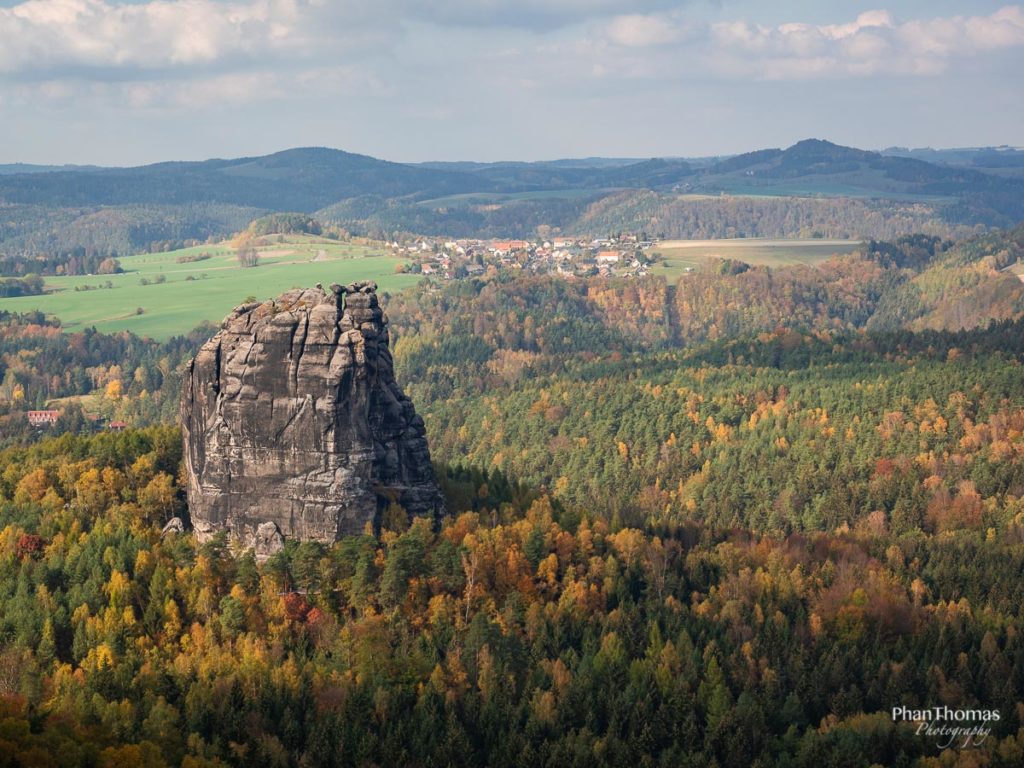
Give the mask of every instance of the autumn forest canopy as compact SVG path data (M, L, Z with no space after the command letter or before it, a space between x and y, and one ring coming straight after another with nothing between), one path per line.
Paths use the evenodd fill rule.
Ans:
M389 508L375 528L329 545L293 542L262 563L220 535L205 544L162 527L174 516L188 521L178 411L182 365L212 333L210 326L160 343L128 334L66 329L50 315L0 313L0 766L449 766L1016 766L1024 763L1024 284L1016 272L1024 253L1024 228L989 229L972 237L946 208L929 234L880 233L853 253L817 264L774 267L712 259L680 278L578 279L497 272L450 281L426 278L410 291L380 296L389 318L396 376L424 420L448 515L438 528ZM997 710L1001 715L979 746L946 748L890 714L899 707ZM825 161L805 146L800 154L760 156L714 170L778 182ZM952 185L950 178L866 154L841 160L905 184ZM634 190L602 216L647 215L675 204ZM627 171L678 180L713 173L673 164ZM454 170L419 168L447 192L466 180ZM314 219L290 214L265 227L308 233ZM494 186L526 171L495 166L473 172ZM2 182L32 206L33 186L23 180ZM1003 206L1005 187L986 182L986 205ZM84 182L67 187L68 204L87 206ZM31 424L28 411L57 410L53 425ZM86 261L120 252L106 245L71 256ZM389 195L416 178L394 170ZM233 223L238 210L209 211Z

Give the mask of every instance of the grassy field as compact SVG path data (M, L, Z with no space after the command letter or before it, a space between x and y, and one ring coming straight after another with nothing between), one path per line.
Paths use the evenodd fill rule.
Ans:
M308 287L316 284L347 283L359 280L375 280L382 290L396 291L416 284L419 276L395 274L395 266L405 260L384 254L383 248L370 245L348 244L302 236L289 236L286 242L262 246L259 267L240 268L234 250L227 245L203 246L157 254L141 254L120 259L123 274L46 278L47 295L0 299L0 309L19 312L35 310L58 316L69 331L92 326L104 332L127 330L159 340L187 332L205 320L217 323L249 295L264 300L293 287ZM179 258L208 253L209 259L182 263ZM111 288L102 287L109 281Z
M652 272L673 279L685 274L688 269L694 269L709 258L731 258L755 265L782 266L797 264L812 264L826 260L832 256L852 253L861 245L860 241L812 239L795 240L750 239L690 240L663 241L649 252L664 259L654 265Z

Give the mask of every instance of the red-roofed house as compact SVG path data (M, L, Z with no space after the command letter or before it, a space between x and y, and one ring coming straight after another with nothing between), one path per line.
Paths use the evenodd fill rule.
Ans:
M38 410L36 411L28 411L27 416L29 423L34 427L44 427L52 425L57 421L60 415L59 411L55 410Z
M513 240L511 241L497 241L491 244L491 250L497 253L509 253L515 251L527 249L529 246L529 242L518 240Z

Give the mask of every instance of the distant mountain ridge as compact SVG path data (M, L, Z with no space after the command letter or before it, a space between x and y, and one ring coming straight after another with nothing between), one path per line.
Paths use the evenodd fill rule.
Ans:
M453 194L479 188L470 176L455 172L419 168L326 148L300 148L258 157L192 162L169 162L137 167L14 174L0 177L0 198L9 203L60 206L154 204L175 205L199 202L214 202L276 210L312 211L333 202L368 191L394 198L428 190L433 194Z
M532 236L541 226L572 233L593 226L617 226L685 236L696 229L692 200L714 197L786 198L809 212L784 232L816 231L878 237L915 229L918 220L928 220L931 231L952 235L960 228L1008 226L1024 219L1024 164L1018 170L1013 152L979 150L967 164L963 152L947 165L917 157L856 149L809 138L784 149L764 149L723 159L652 158L643 160L604 158L527 162L405 164L323 147L297 148L257 157L168 162L128 168L0 166L0 257L84 250L108 255L231 234L240 217L290 211L316 215L353 231L378 235L399 232L469 236ZM872 210L845 224L815 218L818 207L805 202L821 198L856 201L855 207ZM730 236L765 236L755 219L716 228ZM96 229L96 221L114 222L115 230ZM916 206L908 216L894 210Z
M736 156L713 165L705 175L709 183L727 183L730 175L740 172L756 180L800 179L827 176L848 178L856 174L868 175L860 183L893 192L902 184L904 193L938 196L968 190L973 185L990 185L994 177L979 170L930 162L910 156L897 156L842 146L818 139L806 139L786 149L767 149Z
M322 147L289 149L266 156L171 162L124 168L21 166L0 166L0 199L7 203L55 206L84 205L169 204L215 202L274 210L296 210L311 212L346 199L365 195L422 200L468 193L494 193L505 194L576 189L609 190L627 188L665 190L686 186L686 191L742 194L745 188L752 192L783 180L805 182L806 194L816 194L815 185L825 176L841 180L871 196L954 195L969 193L971 189L1015 182L976 170L932 163L912 157L890 155L847 147L818 139L806 139L786 149L765 149L734 156L702 168L681 158L654 158L643 160L593 158L577 160L481 163L469 162L404 164Z
M691 166L683 160L608 161L603 159L533 163L462 163L402 164L328 148L295 148L260 157L167 162L127 168L58 168L26 166L24 171L0 175L0 199L7 203L62 206L77 205L178 204L189 202L214 202L276 210L297 210L311 212L337 201L368 194L389 198L425 199L464 193L509 193L582 188L651 188L674 184L693 173Z
M994 147L971 147L936 149L932 148L917 148L891 147L881 150L881 154L891 156L912 158L943 165L958 166L970 166L990 169L1005 168L1024 168L1024 148L1007 146Z
M25 163L12 163L8 164L0 164L0 175L58 172L78 171L103 170L102 166L86 165L41 165Z

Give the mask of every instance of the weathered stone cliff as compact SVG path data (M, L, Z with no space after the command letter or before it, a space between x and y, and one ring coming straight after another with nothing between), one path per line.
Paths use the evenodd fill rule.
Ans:
M367 522L377 525L386 506L396 501L411 515L440 516L444 510L430 461L423 421L394 380L386 317L379 306L373 282L293 291L268 302L247 304L236 308L188 366L182 392L181 413L188 480L187 492L192 525L201 540L226 529L231 538L264 554L280 545L280 537L330 542L345 534L362 532Z

